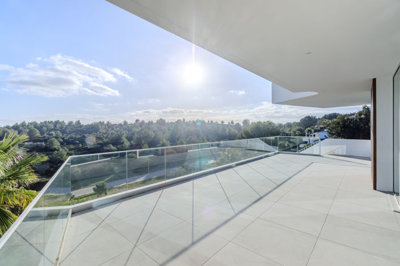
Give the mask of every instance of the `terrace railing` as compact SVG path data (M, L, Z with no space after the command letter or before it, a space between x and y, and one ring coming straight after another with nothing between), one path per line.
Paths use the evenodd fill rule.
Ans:
M278 152L284 152L305 153L305 147L311 143L310 139L303 137L290 137L278 136L271 137L215 142L155 148L70 156L23 213L0 240L0 262L5 265L17 265L21 256L28 256L30 265L57 265L59 261L60 251L62 247L62 241L72 211L78 209L76 206L87 205L94 206L104 198L108 198L128 192L137 190L163 186L183 178L190 178L197 175L268 156ZM319 154L320 149L311 149L310 154ZM313 147L319 146L319 140L314 143Z

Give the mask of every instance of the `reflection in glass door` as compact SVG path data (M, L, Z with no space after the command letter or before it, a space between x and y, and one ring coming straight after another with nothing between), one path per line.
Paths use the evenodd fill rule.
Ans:
M399 180L400 176L400 67L395 74L394 79L394 116L394 150L393 148L394 156L394 191L397 195L397 199L400 204L399 192L400 188L400 184Z

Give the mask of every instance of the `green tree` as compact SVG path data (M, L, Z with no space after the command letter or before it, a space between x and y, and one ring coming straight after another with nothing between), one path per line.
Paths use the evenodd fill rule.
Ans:
M53 138L51 138L47 141L46 146L49 150L57 150L61 148L60 144L57 139Z
M117 141L118 147L117 145L118 149L123 150L128 149L130 147L130 143L124 135L120 135L122 136L119 136Z
M150 147L146 144L144 144L144 146L143 144L141 148L144 149L148 149Z
M341 114L338 113L329 113L331 114L327 114L321 117L320 120L332 120L336 118Z
M116 148L111 144L109 144L105 146L104 149L106 151L111 151L109 152L114 151L115 151L118 149Z
M40 137L40 133L38 129L34 128L30 128L27 133L29 137L30 140L33 140L39 137Z
M36 191L26 189L27 186L37 180L37 176L33 170L32 166L46 160L46 157L35 154L26 154L24 150L20 149L18 145L28 140L28 136L24 135L19 136L15 134L9 134L0 141L0 236L10 227L20 213L31 201L36 195Z
M170 146L170 142L168 140L164 139L160 142L159 146L162 147Z
M362 110L356 113L348 114L341 114L336 118L332 120L324 120L323 122L328 129L329 134L333 137L337 138L354 139L370 139L370 108L364 105Z
M239 139L252 138L262 137L271 136L275 136L280 135L280 130L278 126L272 122L270 121L266 121L268 122L256 122L245 128L239 133L238 137Z
M304 136L305 132L304 128L297 126L293 127L291 130L291 134L289 135L294 136Z
M67 158L67 152L63 149L59 149L61 150L58 150L54 152L49 156L52 161L58 162L62 162L66 160Z
M304 129L315 126L318 122L318 118L314 116L305 116L304 118L300 119L299 123L302 128Z

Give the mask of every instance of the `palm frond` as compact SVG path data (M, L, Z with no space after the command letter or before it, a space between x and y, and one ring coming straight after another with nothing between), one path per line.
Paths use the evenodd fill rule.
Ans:
M19 145L29 139L26 135L19 135L12 133L0 140L0 235L2 235L16 219L16 209L20 210L26 208L38 192L23 188L37 179L37 175L32 168L32 166L47 159L46 156L34 154L25 155L25 150L20 148Z
M4 175L4 174L7 170L8 166L9 167L16 162L21 158L24 156L24 150L20 149L18 145L29 139L26 135L21 135L19 136L15 133L11 133L8 135L4 136L3 140L1 141L0 142L0 176Z
M8 167L2 176L0 176L0 186L8 186L6 187L14 186L12 187L20 186L24 186L32 183L37 179L37 175L32 168L32 165L34 165L44 161L48 158L46 156L34 154L30 154L22 158L17 162L9 166Z
M6 134L1 142L0 140L0 151L3 153L7 153L15 148L20 144L27 141L29 139L27 135L18 135L14 132L7 135Z
M0 207L0 237L3 235L16 219L17 217L16 215L1 206Z
M11 188L13 189L0 189L0 205L13 206L20 206L25 209L37 194L37 192L32 190L27 190L23 188L19 188L17 189Z

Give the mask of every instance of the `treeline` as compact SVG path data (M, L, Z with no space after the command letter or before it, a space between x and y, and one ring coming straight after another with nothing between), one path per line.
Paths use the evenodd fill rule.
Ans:
M318 126L322 128L327 128L329 133L331 137L335 138L356 139L370 139L370 108L366 106L363 106L362 110L358 112L350 114L339 114L333 119L322 119L318 122Z
M282 124L270 122L251 122L247 119L240 123L229 122L229 123L198 120L192 121L178 120L174 122L168 122L163 119L148 122L137 120L132 123L125 122L116 124L109 122L97 122L89 124L83 124L79 121L72 122L56 121L32 122L24 122L0 128L0 139L12 132L29 135L29 142L24 144L28 151L46 155L49 159L35 168L41 177L50 177L69 155L112 151L187 144L227 140L281 135L286 136L301 136L318 129L328 128L331 136L343 138L369 138L369 108L365 106L360 112L343 115L332 113L318 118L314 116L306 116L299 121Z
M370 139L370 108L367 106L363 106L361 111L355 113L345 114L333 113L327 114L321 117L311 116L306 116L297 122L290 122L283 124L276 124L270 121L264 122L255 122L243 127L238 136L238 138L250 138L268 136L275 136L279 135L286 136L301 136L308 135L314 132L327 129L329 133L330 137L336 138L353 139Z

